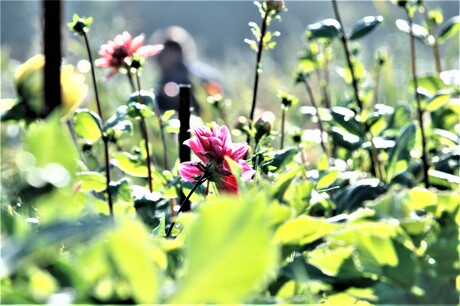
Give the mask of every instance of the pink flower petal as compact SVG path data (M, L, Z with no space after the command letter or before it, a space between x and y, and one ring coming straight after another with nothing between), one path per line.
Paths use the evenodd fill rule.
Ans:
M130 44L129 49L129 53L132 54L134 53L143 45L145 36L144 34L140 34L134 38Z
M184 179L188 181L192 181L193 182L197 180L195 179L203 174L203 172L196 167L197 162L182 162L184 163L179 164L178 169L180 176Z
M249 148L250 147L245 144L235 143L233 143L228 147L227 148L226 155L230 157L232 159L236 161L237 161L243 158L246 154Z
M238 186L236 178L233 174L225 176L223 178L222 184L218 184L218 189L225 192L234 193L238 193Z
M150 57L155 55L161 52L164 48L164 46L162 45L147 45L145 46L139 47L135 53L136 54L144 58Z
M248 181L252 180L253 177L256 173L256 171L249 166L247 162L243 160L239 160L239 162L238 162L242 169L242 179Z

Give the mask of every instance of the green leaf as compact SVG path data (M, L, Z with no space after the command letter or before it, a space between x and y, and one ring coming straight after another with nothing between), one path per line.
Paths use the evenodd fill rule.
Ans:
M50 164L59 164L67 170L72 177L76 171L77 165L78 153L70 134L60 121L59 116L53 116L45 122L42 122L36 125L33 129L29 129L25 135L24 144L25 144L24 149L27 152L32 153L35 158L35 165L38 167L45 167ZM49 175L52 173L44 173Z
M414 123L412 123L403 128L399 137L396 142L396 144L391 150L389 154L388 162L386 170L387 176L387 182L391 182L394 177L397 173L397 164L401 159L408 160L410 157L409 153L413 146L415 142L415 137L416 127Z
M87 109L77 110L74 116L74 129L76 134L90 143L94 143L95 142L102 137L102 122L100 117L95 113Z
M140 93L142 101L142 104L146 105L153 109L154 105L155 102L156 104L156 99L154 94L153 91L140 90L142 91ZM127 103L128 105L134 102L140 103L139 98L139 92L137 91L131 94L129 99Z
M427 29L420 25L416 24L412 24L412 30L414 37L426 45L430 46L432 45L434 41L433 36L430 35ZM396 25L399 30L406 33L410 34L410 28L409 24L406 20L398 19L396 21Z
M428 91L429 93L434 94L445 86L442 80L437 76L432 75L428 75L428 76L419 77L417 81L418 85L418 87L421 87ZM411 80L411 84L413 88L413 84Z
M320 190L329 187L335 181L340 172L338 171L340 170L328 170L330 171L326 171L326 173L322 174L316 185L316 190Z
M459 31L460 27L460 16L456 16L452 17L443 24L441 26L439 29L438 36L438 42L441 44L445 42L447 40L452 37Z
M132 118L141 118L139 117L145 118L149 118L155 116L155 114L147 105L135 102L131 102L128 107L128 115Z
M336 232L331 235L332 240L344 243L355 247L359 253L359 259L364 269L369 268L369 272L375 269L379 270L381 269L375 265L377 264L381 266L386 265L394 267L398 265L398 258L391 238L396 236L396 225L393 225L388 222L363 221L361 220L350 225L343 230Z
M353 151L359 148L360 148L363 143L363 139L358 136L349 133L341 129L336 127L332 127L330 134L332 136L334 143L351 151Z
M114 203L118 202L122 202L126 203L131 204L134 202L133 197L131 193L131 188L129 180L127 178L123 178L119 180L114 182L110 182L109 186L109 190L110 194L114 197Z
M264 197L251 194L244 197L239 198L231 197L221 197L203 205L196 220L187 233L185 241L185 255L186 261L183 273L183 277L177 290L170 302L175 303L242 303L250 294L255 292L272 267L277 256L274 247L271 242L271 235L268 226L268 215Z
M345 246L334 249L323 248L319 248L307 253L307 262L321 270L325 275L332 276L336 276L339 272L341 268L343 263L352 256L353 251L353 247Z
M348 36L348 40L353 40L358 39L366 35L372 31L377 26L383 21L383 17L381 16L366 16L353 25L353 26L350 33Z
M115 269L127 282L133 297L136 302L141 304L150 303L159 303L159 290L161 282L161 275L159 267L159 261L165 260L165 256L158 246L153 245L149 234L141 223L131 220L118 226L111 234L108 241L109 255Z
M338 37L340 29L340 24L337 20L333 19L326 19L324 20L307 26L307 31L306 35L308 39L319 39L319 38L331 40Z
M314 241L325 236L332 231L340 227L340 225L330 223L322 218L317 218L303 215L286 222L279 227L275 233L274 242L282 244L292 244L303 245Z
M386 191L387 187L381 182L377 179L363 179L346 188L343 192L337 194L336 203L338 212L353 211L357 209L363 205L364 201L373 200Z
M273 158L267 161L262 163L260 166L263 170L265 172L271 171L274 172L280 169L283 169L284 166L293 160L294 156L298 153L298 149L294 147L289 147L282 150L277 151L273 154ZM273 167L273 170L272 170L268 168Z
M451 93L451 92L441 90L437 92L434 96L430 98L428 102L425 110L429 112L432 112L437 110L442 107L450 101Z
M140 156L134 155L124 152L118 152L115 156L117 163L118 168L124 172L132 176L139 177L148 177L148 170L145 161Z
M92 191L101 192L105 190L107 186L106 185L106 177L103 175L97 172L87 171L83 171L85 172L81 172L77 173L77 180L81 182L80 190L83 191Z
M165 227L166 219L165 213L162 213L161 216L159 225L153 230L152 234L157 236L160 237L165 237L166 235Z
M348 108L344 107L332 107L331 114L333 119L335 123L339 124L341 126L348 132L358 136L362 136L365 130L361 122L356 119L356 115L353 111Z

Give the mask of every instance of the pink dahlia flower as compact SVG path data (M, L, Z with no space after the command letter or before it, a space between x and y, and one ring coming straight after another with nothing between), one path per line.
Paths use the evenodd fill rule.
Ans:
M156 55L163 49L163 45L147 45L143 46L144 40L144 33L132 38L130 34L125 31L121 35L117 35L114 40L102 45L99 51L100 58L95 61L95 66L103 68L111 68L111 70L105 78L110 78L121 68L126 66L125 60L137 55L143 58L145 58Z
M206 127L201 127L192 129L192 133L197 137L190 139L184 142L185 145L189 146L201 161L195 162L184 162L179 165L179 172L182 178L188 181L196 181L205 174L207 179L216 183L219 190L237 193L238 191L237 179L231 171L225 156L237 162L242 168L242 180L251 180L255 172L243 159L249 148L248 145L239 143L232 143L230 132L226 126L219 127L214 122L212 130Z

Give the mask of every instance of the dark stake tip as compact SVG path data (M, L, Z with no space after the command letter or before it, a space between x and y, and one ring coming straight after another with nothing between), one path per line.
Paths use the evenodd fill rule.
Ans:
M190 110L191 100L191 91L192 87L188 84L180 84L179 87L180 102L179 109L179 114L180 128L178 137L179 147L179 158L181 163L186 162L191 160L191 149L183 143L190 138L190 118L191 114ZM184 206L183 211L190 211L190 203L183 193L181 191L181 202Z
M45 63L44 72L44 105L42 114L43 118L50 114L53 110L61 105L62 101L60 79L60 70L62 54L61 47L61 20L62 4L60 0L51 1L43 0L43 6L44 28L43 34Z

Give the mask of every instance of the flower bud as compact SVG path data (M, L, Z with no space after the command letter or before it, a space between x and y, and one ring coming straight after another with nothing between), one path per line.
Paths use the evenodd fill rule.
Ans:
M292 139L293 142L298 145L299 144L301 143L301 139L302 133L301 131L297 131L295 132L291 135Z
M282 108L288 108L298 102L298 100L295 96L285 93L280 93L279 95L278 93L278 98L280 101L282 105Z
M243 116L239 116L236 120L233 126L234 126L234 128L238 130L243 132L247 132L247 130L249 126L248 120L247 118Z
M68 22L68 27L77 34L82 35L83 35L88 32L89 32L89 28L93 21L92 17L87 18L83 17L81 19L78 15L74 14L73 17L73 21L69 23Z
M254 125L256 132L255 139L257 143L263 136L268 135L269 135L272 129L275 120L275 116L272 112L266 111L256 120L256 121Z
M278 13L285 9L285 4L284 0L266 0L265 3L268 11L273 11L276 13Z
M385 50L378 50L376 54L376 59L377 63L379 66L383 66L388 60L388 52Z

